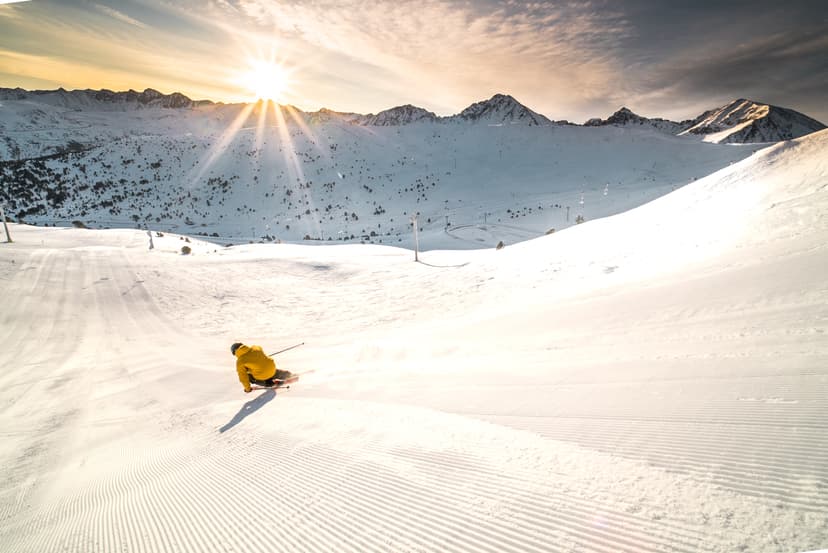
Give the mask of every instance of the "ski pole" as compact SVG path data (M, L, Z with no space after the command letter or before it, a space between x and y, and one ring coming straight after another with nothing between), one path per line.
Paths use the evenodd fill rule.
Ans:
M274 353L269 354L269 356L274 356L276 355L295 348L304 345L304 342L301 342L301 343L294 345Z

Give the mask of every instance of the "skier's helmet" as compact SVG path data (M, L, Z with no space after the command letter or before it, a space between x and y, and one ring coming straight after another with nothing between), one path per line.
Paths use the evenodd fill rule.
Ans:
M235 355L236 350L241 346L244 344L238 342L233 344L232 344L230 349L231 353L231 354Z

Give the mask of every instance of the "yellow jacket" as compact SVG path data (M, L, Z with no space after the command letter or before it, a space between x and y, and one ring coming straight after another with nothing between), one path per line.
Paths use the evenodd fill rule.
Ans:
M261 347L256 345L252 346L241 345L236 350L235 355L237 359L236 365L239 379L246 391L250 389L250 384L249 375L258 380L266 380L274 376L276 372L276 366L274 360L266 355L263 351Z

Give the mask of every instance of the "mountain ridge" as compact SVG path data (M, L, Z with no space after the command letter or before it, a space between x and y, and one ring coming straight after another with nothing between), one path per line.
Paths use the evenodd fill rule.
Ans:
M584 126L642 126L656 129L680 136L697 135L707 142L726 143L763 143L794 139L827 128L824 124L797 111L747 99L741 98L732 101L723 106L706 111L695 118L679 122L658 118L649 118L638 115L624 106L606 119L594 118L587 121Z
M424 109L410 104L406 104L378 112L376 115L370 114L356 117L351 121L364 126L392 126L409 124L417 122L433 122L440 119L436 114Z
M728 143L759 143L793 139L827 128L824 124L797 111L773 105L740 98L721 107L709 110L690 122L688 126L681 134L691 134L707 136L709 141Z
M535 112L519 102L514 97L504 94L496 94L489 99L474 103L469 106L456 115L446 118L450 120L459 120L473 122L485 122L490 124L515 123L522 123L532 126L553 124L553 122L544 116Z
M234 243L241 241L332 241L398 244L411 233L410 216L418 214L422 226L421 244L469 248L517 241L614 213L615 208L629 209L740 160L756 150L750 147L711 147L698 141L650 132L623 132L616 128L495 123L505 112L472 124L464 121L366 127L351 122L352 115L320 110L314 116L326 121L315 127L308 117L285 107L281 116L269 106L212 106L182 110L177 117L159 108L124 113L49 109L35 105L42 113L32 125L27 110L13 133L0 132L0 200L11 217L32 223L71 225L78 220L90 228L139 226L167 232L181 229ZM0 113L12 114L23 106L7 102ZM0 126L15 119L5 115ZM474 230L480 221L486 229Z
M681 136L698 136L708 142L742 143L761 143L792 139L826 128L824 124L795 110L755 101L739 98L723 106L706 111L695 118L679 122L661 118L642 117L626 107L622 107L606 119L590 118L582 126L589 127L603 126L642 127ZM313 123L325 123L334 120L344 121L361 126L397 126L418 123L484 123L489 125L520 124L530 126L563 125L578 125L565 120L554 121L530 109L510 95L498 93L488 99L473 103L454 115L443 116L411 104L397 106L372 114L340 112L326 108L311 112L291 109ZM165 94L149 87L140 92L133 90L119 92L89 89L68 91L64 89L29 91L19 88L0 88L0 100L50 100L53 105L78 109L100 106L112 109L143 108L177 109L235 105L207 100L193 100L179 92Z
M604 126L608 125L621 126L630 126L634 125L651 127L660 130L668 132L671 134L677 134L684 130L689 121L681 122L676 122L661 118L649 118L638 115L626 107L622 107L606 119L595 118L587 120L583 126Z
M0 100L28 100L30 95L40 98L46 97L55 100L55 104L67 107L76 107L91 106L94 101L103 104L136 104L143 107L158 107L174 109L215 104L209 100L193 100L179 92L166 94L151 88L147 88L140 92L133 89L125 91L114 91L107 89L77 89L69 91L61 87L53 90L26 90L18 87L13 89L9 88L0 88Z

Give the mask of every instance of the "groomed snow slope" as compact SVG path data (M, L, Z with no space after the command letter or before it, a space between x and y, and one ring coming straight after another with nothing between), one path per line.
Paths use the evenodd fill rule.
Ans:
M607 551L806 551L828 545L828 171L828 130L775 146L633 211L496 251L432 251L415 264L409 251L381 246L249 246L226 249L192 241L193 256L175 255L184 242L172 235L156 238L156 249L148 252L145 233L10 226L15 243L0 245L2 292L0 375L0 551ZM263 344L269 352L305 340L307 345L277 357L280 366L295 371L315 370L289 391L242 394L227 347L236 340Z

